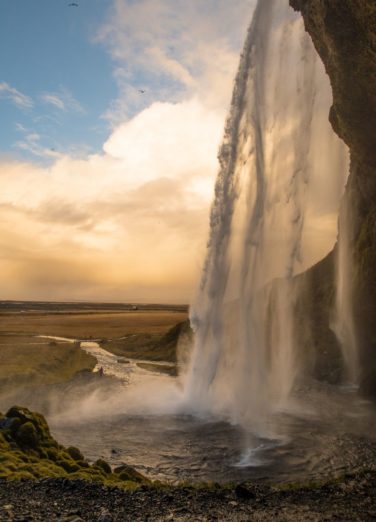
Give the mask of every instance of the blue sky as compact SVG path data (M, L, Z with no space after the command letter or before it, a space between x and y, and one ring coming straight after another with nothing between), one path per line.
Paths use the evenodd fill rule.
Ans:
M68 6L69 0L0 0L0 45L1 81L26 96L29 103L12 103L8 92L0 93L1 120L0 135L1 153L24 155L30 158L30 152L19 148L16 144L25 140L25 134L38 133L42 146L64 152L78 149L83 145L91 150L99 150L109 130L102 116L117 93L117 86L112 74L112 63L104 46L95 41L98 29L105 19L111 4L110 0L80 0L78 8Z

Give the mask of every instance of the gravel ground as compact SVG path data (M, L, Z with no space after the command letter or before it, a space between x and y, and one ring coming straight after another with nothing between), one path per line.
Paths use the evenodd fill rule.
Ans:
M339 483L323 485L319 487L295 487L291 489L278 490L265 485L245 484L230 488L206 489L197 489L186 487L176 487L156 488L144 486L135 491L124 491L78 480L72 481L65 479L45 479L35 482L31 481L15 482L0 481L0 521L19 522L49 521L72 522L161 521L283 521L302 520L306 522L315 521L335 520L340 522L376 520L376 472L369 472L350 476Z

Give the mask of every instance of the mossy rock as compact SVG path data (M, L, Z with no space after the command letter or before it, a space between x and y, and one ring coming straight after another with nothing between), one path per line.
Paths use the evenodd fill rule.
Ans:
M90 466L88 462L84 460L79 460L81 461L77 461L77 463L80 467L81 469L84 468L90 468Z
M75 447L72 446L67 448L67 452L73 460L78 461L83 461L84 459L84 457L79 449Z
M25 408L12 407L5 416L0 413L0 477L10 480L37 479L48 477L80 478L89 481L94 481L127 489L133 489L140 484L149 482L146 478L129 466L122 466L120 474L113 474L110 466L104 459L99 459L92 465L86 461L80 450L72 446L67 448L60 445L52 437L47 423L42 415L31 412Z
M27 421L19 427L15 435L16 441L21 447L30 448L36 448L38 445L39 439L37 431L33 423L29 421Z
M53 461L57 461L59 457L59 453L57 449L55 448L48 448L46 451L47 457L48 459Z
M79 471L80 469L79 465L74 462L76 461L65 459L61 459L56 462L56 465L62 468L68 473L73 473Z
M111 466L104 460L102 459L98 459L94 464L94 466L98 468L107 474L111 474L112 472Z
M118 475L122 480L125 480L132 481L140 483L145 482L145 477L140 473L130 466L125 464L122 465L114 469L114 473Z

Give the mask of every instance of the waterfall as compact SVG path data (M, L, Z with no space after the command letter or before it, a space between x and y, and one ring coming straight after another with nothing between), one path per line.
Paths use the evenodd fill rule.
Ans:
M358 353L353 311L352 306L352 266L350 249L351 225L351 210L349 207L348 201L344 198L341 205L341 209L339 219L339 235L337 249L337 273L336 304L333 328L341 347L343 355L345 373L344 378L350 385L358 385L359 367Z
M327 120L331 99L330 85L309 36L305 33L302 20L288 5L288 0L259 0L248 32L235 83L231 105L219 154L220 166L210 218L210 232L200 288L191 312L191 323L195 333L195 342L184 378L185 394L192 409L202 413L218 413L232 420L250 426L261 434L271 413L287 406L299 370L295 355L293 319L294 295L291 278L324 255L314 231L338 202L345 182L344 158L345 149L333 132Z

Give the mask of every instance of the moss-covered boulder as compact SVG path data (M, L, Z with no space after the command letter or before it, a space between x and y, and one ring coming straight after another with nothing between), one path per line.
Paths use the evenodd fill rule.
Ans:
M149 480L129 466L122 467L122 472L113 473L110 465L102 459L97 460L94 464L90 464L84 457L78 448L72 447L66 448L58 443L52 436L45 418L40 414L32 412L25 408L14 406L4 415L0 414L0 478L5 478L10 480L25 479L37 479L47 477L61 477L75 479L79 478L91 481L95 481L125 488L134 488L141 484L149 483Z
M78 461L83 461L84 459L84 457L79 449L71 446L67 448L67 452L73 460Z
M114 469L114 473L118 475L122 480L131 481L133 482L142 483L144 479L143 475L130 466L125 464L122 465Z
M112 472L111 466L103 459L98 459L94 464L95 467L98 468L106 474L111 474Z

